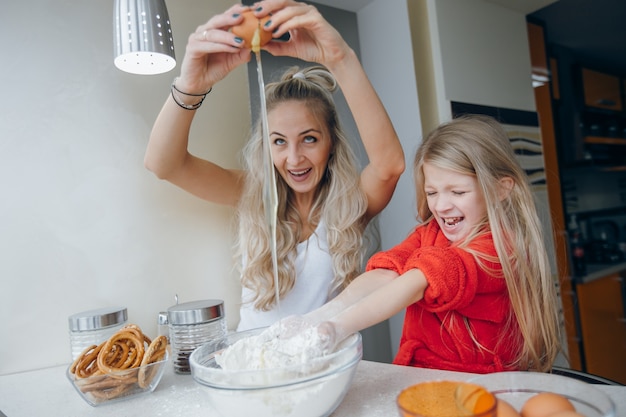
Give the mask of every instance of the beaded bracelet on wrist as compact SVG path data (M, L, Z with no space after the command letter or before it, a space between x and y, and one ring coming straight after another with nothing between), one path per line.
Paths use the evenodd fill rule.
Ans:
M186 110L195 110L199 108L202 104L207 95L212 91L212 87L205 93L200 94L186 93L178 89L175 84L178 78L175 78L171 85L171 94L174 102L182 108ZM188 96L195 97L201 97L200 101L196 103L192 104L187 104L183 102L179 98L176 93Z

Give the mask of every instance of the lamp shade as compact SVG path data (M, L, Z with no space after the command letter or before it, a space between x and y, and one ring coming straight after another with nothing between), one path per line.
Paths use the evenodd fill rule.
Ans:
M172 31L166 6L164 0L115 0L114 15L115 57L114 62L116 67L123 71L135 74L157 74L169 71L176 66Z

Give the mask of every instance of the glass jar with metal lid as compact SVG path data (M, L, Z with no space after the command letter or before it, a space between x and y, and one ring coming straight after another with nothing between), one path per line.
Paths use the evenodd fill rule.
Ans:
M113 334L124 326L127 321L127 309L124 307L114 307L112 308L103 308L76 313L68 317L70 341L71 348L72 360L76 359L87 347L94 345L98 345L110 338Z
M213 340L220 339L226 335L226 323L224 313L224 305L222 300L201 300L177 304L167 309L170 341L172 351L174 371L180 374L190 374L189 356L198 347Z

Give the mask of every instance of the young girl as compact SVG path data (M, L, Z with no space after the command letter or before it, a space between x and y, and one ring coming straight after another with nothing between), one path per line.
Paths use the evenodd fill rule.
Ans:
M390 120L356 55L340 35L313 6L289 0L266 0L249 7L235 5L201 25L189 38L179 77L175 79L169 96L154 124L145 157L145 165L158 176L208 201L236 207L239 229L237 251L240 256L242 291L239 330L267 326L287 315L304 314L322 305L362 271L363 259L363 234L367 223L388 204L404 166L404 153ZM266 95L270 140L278 195L277 240L280 310L277 305L270 248L269 229L263 210L262 130L260 120L245 149L243 170L227 169L190 154L188 150L188 136L193 117L212 87L236 67L249 61L252 53L230 29L243 21L242 13L249 10L260 18L271 14L271 19L261 28L277 37L289 32L292 38L287 42L270 42L261 48L274 55L294 57L319 64L306 69L293 68L286 71L279 81L266 85ZM347 139L341 129L332 94L339 86L342 90L358 128L369 162L359 173Z
M331 336L325 343L329 349L345 336L393 316L406 307L406 314L396 364L480 373L510 370L549 370L559 350L558 302L542 235L542 229L525 173L518 163L505 132L494 119L483 116L466 116L443 124L424 140L416 154L414 168L419 218L424 221L404 241L388 251L378 253L369 260L366 272L356 279L336 298L321 308L301 318L286 319L282 323L282 332L299 331L300 326L314 324Z

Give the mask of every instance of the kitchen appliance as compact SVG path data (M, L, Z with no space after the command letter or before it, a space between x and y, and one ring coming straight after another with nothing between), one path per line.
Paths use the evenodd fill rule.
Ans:
M592 236L594 240L599 240L608 242L615 243L619 241L619 228L616 222L609 220L600 220L592 223Z
M587 257L587 262L592 263L614 263L624 260L624 252L621 251L618 243L610 242L602 240L595 240L588 243L586 251Z
M586 249L587 255L587 261L591 263L614 263L624 260L624 254L621 250L619 244L619 228L616 222L609 220L601 220L592 222L591 235L592 239L588 244Z

